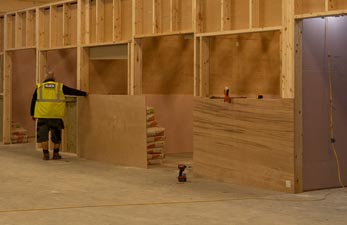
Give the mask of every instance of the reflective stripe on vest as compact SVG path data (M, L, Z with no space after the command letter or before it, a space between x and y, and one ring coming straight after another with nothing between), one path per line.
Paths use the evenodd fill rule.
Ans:
M60 83L50 81L40 84L37 85L37 98L35 106L35 111L34 116L37 118L62 118L64 117L65 109L65 97L62 89L63 85Z

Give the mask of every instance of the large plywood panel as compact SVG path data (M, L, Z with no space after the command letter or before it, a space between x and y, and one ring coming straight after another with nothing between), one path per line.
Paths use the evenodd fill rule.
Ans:
M86 98L81 98L79 102L78 135L78 155L83 158L113 163L126 166L133 166L147 168L146 137L146 119L145 96L122 96L100 95L90 95Z
M128 80L127 76L128 70L128 61L124 59L118 60L91 60L89 64L89 70L90 72L89 77L89 81L90 93L97 94L111 94L116 95L114 94L122 95L127 94L127 84Z
M165 37L159 37L144 39L142 53L143 51L143 74L142 81L144 94L185 94L192 95L194 87L194 42L193 38L182 36L169 36Z
M52 71L55 73L55 77L58 82L61 82L70 87L75 88L77 87L77 52L76 48L71 48L73 49L65 49L48 51L47 54L47 69L48 71Z
M342 182L347 185L347 141L346 137L347 129L347 97L346 92L347 78L346 73L347 55L345 51L347 44L346 38L347 34L347 19L344 17L329 18L328 27L328 32L326 35L326 20L320 18L305 20L303 24L303 121L303 180L304 190L318 189L336 187L340 186L337 173L337 165L330 141L330 100L329 73L332 77L333 89L333 118L335 145L340 162ZM330 61L331 65L329 72L327 53L331 55Z
M294 101L290 99L265 100L247 99L234 99L231 104L225 103L221 100L213 100L196 98L194 101L194 110L193 114L194 128L194 172L198 175L214 179L246 185L286 192L294 192ZM286 183L291 186L286 187Z
M173 153L192 152L193 150L193 96L178 96L169 95L171 96L163 95L146 95L146 105L155 107L155 117L158 125L165 128L166 143L165 148L165 153Z
M35 79L36 73L36 56L35 58L36 52L33 48L28 50L21 50L13 52L12 63L13 63L12 78L12 120L20 123L28 132L28 136L35 136L35 125L34 121L30 118L30 109L31 101L36 85Z
M210 39L210 76L209 85L210 95L223 95L224 86L230 87L231 95L242 96L255 96L260 94L266 97L280 97L280 75L281 71L280 48L280 32L266 32L264 33L257 33L216 37Z

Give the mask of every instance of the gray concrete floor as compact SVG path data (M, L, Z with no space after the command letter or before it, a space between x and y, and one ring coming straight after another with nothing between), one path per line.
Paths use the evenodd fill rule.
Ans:
M187 172L189 183L177 183L177 162L183 162L188 164L192 161L189 156L169 157L165 166L157 166L146 169L131 168L80 159L70 155L63 155L64 159L60 161L42 161L40 152L35 150L33 144L19 144L21 145L0 146L0 225L115 225L185 225L213 225L233 224L240 225L246 224L269 225L320 225L347 224L347 189L336 189L310 192L296 195L260 190L193 177L190 168Z

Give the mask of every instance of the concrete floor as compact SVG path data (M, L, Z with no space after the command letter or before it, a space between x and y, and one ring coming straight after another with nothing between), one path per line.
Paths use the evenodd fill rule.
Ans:
M347 189L324 190L294 195L255 189L193 177L190 168L187 172L189 183L177 183L177 162L189 163L191 158L168 157L166 166L158 166L147 169L129 168L80 159L70 155L63 155L64 159L60 161L42 161L41 152L34 150L34 144L21 144L9 146L0 146L0 225L136 225L196 225L250 224L265 225L319 225L323 224L332 225L338 224L343 225L347 224Z

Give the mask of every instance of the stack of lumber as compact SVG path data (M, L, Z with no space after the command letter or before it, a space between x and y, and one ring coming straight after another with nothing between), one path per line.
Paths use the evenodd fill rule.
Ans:
M147 155L148 165L162 164L163 158L164 158L165 136L165 128L158 126L155 116L155 109L152 107L147 107Z
M27 130L23 128L21 124L17 122L12 121L11 126L11 142L12 144L19 143L27 143L28 141L28 139Z

